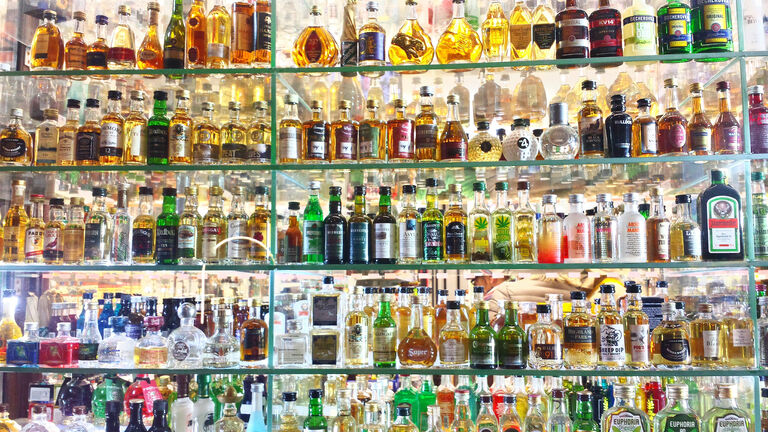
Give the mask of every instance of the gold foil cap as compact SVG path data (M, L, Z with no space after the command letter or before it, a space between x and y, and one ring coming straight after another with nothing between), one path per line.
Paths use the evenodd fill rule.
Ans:
M671 88L676 87L678 86L677 81L675 78L668 78L664 80L664 87L667 88Z
M58 119L58 110L54 108L43 109L43 115L45 119L49 119L53 120Z
M14 180L12 184L14 186L24 186L26 185L26 181L22 179L16 179L18 180Z
M209 191L209 194L213 196L218 196L222 195L223 191L221 187L217 186L212 186Z
M73 14L73 18L76 20L84 21L86 20L86 16L85 12L81 11L75 11Z
M198 190L197 186L187 186L184 191L186 196L197 196L198 192Z
M267 105L266 101L256 101L254 104L254 109L259 110L265 110L268 108Z
M153 10L159 12L160 8L159 3L153 1L148 3L147 9L151 11Z
M731 383L725 383L721 384L717 384L716 395L717 399L731 399L736 397L737 393L737 389L735 384Z
M690 93L697 93L702 92L703 89L701 83L692 83L691 85L690 83L689 89Z
M120 5L118 9L118 13L122 15L129 15L131 14L131 10L129 6L125 5Z
M351 102L348 100L341 100L339 103L338 108L341 109L350 109L351 107Z
M130 98L131 100L142 101L144 100L144 92L140 90L132 90L130 93Z
M396 109L397 108L405 108L406 106L406 105L403 99L396 99L392 102Z
M234 186L232 193L235 195L244 195L246 191L246 188L242 186L236 186L235 188Z
M318 109L322 109L322 102L318 100L312 100L311 103L311 109L315 110Z
M187 90L182 90L178 92L177 91L176 98L178 99L189 100L190 96L190 92Z
M318 5L313 5L310 12L310 15L314 15L318 16L322 15L322 14Z
M679 400L687 399L689 391L687 384L668 384L666 388L667 392L668 398L672 399Z
M460 99L458 95L452 94L450 95L448 95L446 99L447 104L451 105L458 104L460 103Z

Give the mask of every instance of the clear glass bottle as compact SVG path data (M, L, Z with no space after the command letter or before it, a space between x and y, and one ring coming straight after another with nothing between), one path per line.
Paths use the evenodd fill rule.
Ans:
M125 327L127 320L125 316L113 316L109 318L109 326L112 330L110 335L102 340L99 344L98 351L98 361L100 366L105 367L128 368L134 367L135 347L136 341L125 334Z
M551 306L548 304L538 304L536 307L537 321L528 327L527 331L528 336L529 350L528 364L530 368L539 369L560 369L563 364L562 343L563 339L561 327L552 322L551 317Z
M667 302L662 304L662 311L663 317L661 322L653 331L651 335L650 351L651 353L651 363L656 367L662 369L682 369L691 366L690 328L687 322L683 319L679 318L676 309L676 304Z
M623 316L625 351L626 358L625 365L630 368L641 369L647 368L650 364L649 345L649 317L642 309L642 290L640 284L627 284L625 288L627 294L626 298L627 308Z
M649 192L651 202L649 215L646 221L647 245L647 254L649 262L668 262L670 259L670 221L666 216L662 189L657 186L652 186Z
M307 363L307 354L309 350L309 345L308 336L303 330L303 324L301 320L286 320L286 333L275 336L276 365L281 366L305 366Z
M542 399L546 395L538 393L527 394L527 402L528 408L527 412L523 418L523 422L521 432L532 432L548 430L547 427L547 416L544 414L547 410L545 406L542 406Z
M109 69L130 69L134 68L136 63L135 44L135 39L133 31L129 23L131 12L130 6L124 5L120 5L118 9L118 21L117 25L113 30L107 56L107 61Z
M128 196L127 189L125 184L118 185L116 209L114 213L111 217L112 234L110 256L111 262L116 265L126 265L131 263L131 242L132 220L128 208Z
M160 331L163 321L162 317L156 316L147 316L144 320L146 329L146 333L136 344L134 354L134 362L137 368L164 368L167 366L168 354L168 342L166 338L161 335Z
M496 208L491 214L492 262L512 262L513 256L513 250L512 237L513 229L512 225L513 213L508 206L507 198L508 182L498 182L495 184L496 198Z
M232 191L232 199L230 211L227 217L227 225L226 230L228 238L239 237L248 237L248 233L247 226L249 217L245 210L244 200L245 188L241 186L236 186ZM226 245L226 254L227 258L226 262L230 264L243 264L248 262L248 254L251 244L248 240L242 238L238 239L230 239Z
M730 367L749 368L754 367L755 360L754 345L754 321L749 317L748 306L744 303L738 303L732 306L725 315L726 335L726 356Z
M444 215L444 227L443 242L445 246L445 259L447 262L458 263L466 262L468 258L467 248L467 215L463 208L461 190L461 184L452 183L448 186L450 197L449 206Z
M469 220L470 262L491 262L491 231L490 222L491 216L486 204L485 193L486 187L485 182L477 182L473 184L474 198L474 204L473 209L469 214Z
M537 261L537 215L530 202L529 196L530 182L525 180L517 182L518 200L518 207L513 213L514 241L513 245L514 251L514 261L517 263L531 263Z
M402 206L398 214L398 245L399 249L398 260L399 263L416 263L420 262L422 246L421 245L422 238L421 227L422 223L421 216L416 207L416 202L415 198L416 190L416 185L403 185L402 190Z
M490 126L490 122L486 121L481 121L477 123L477 132L470 140L468 144L468 161L499 161L502 154L502 145L500 140L489 132Z
M468 389L460 388L455 391L455 409L453 417L454 417L450 431L475 431L475 425L470 416L470 393Z
M602 414L600 423L602 432L650 432L650 423L647 414L635 406L635 397L636 393L634 384L622 384L616 383L613 387L614 405Z
M195 325L195 320L197 316L195 304L186 302L180 305L178 309L178 314L180 321L180 327L171 332L168 337L168 351L169 355L168 364L168 368L180 368L189 369L202 367L203 363L203 349L206 342L206 337L202 330L198 329Z
M31 420L21 428L21 432L59 432L60 429L52 422L48 420L49 416L48 409L45 404L34 404L31 408Z
M85 262L89 264L106 264L110 262L110 257L112 234L112 218L107 210L106 203L107 190L104 188L97 187L92 189L92 194L94 198L93 206L85 223L85 232L84 255Z
M244 432L246 424L237 416L238 412L237 404L242 400L242 395L232 385L228 385L222 394L218 394L217 399L222 406L222 416L213 424L212 432Z
M153 188L143 186L139 188L139 209L138 216L133 220L132 237L132 260L134 264L154 264L155 238L156 224L153 215Z
M723 322L715 318L713 314L713 305L710 303L699 303L697 307L697 314L694 320L690 323L691 333L690 345L691 351L691 365L694 367L706 367L710 368L723 366L726 361L725 353L726 337L726 328Z
M619 245L618 250L619 254L618 257L620 262L647 262L647 246L646 223L645 217L638 210L638 201L639 195L633 192L624 194L623 200L624 204L624 211L618 218L618 234Z
M223 368L238 366L240 359L240 345L238 341L232 334L231 328L233 319L231 309L225 308L220 308L214 311L215 329L213 334L208 338L203 347L202 356L202 362L204 367Z
M563 236L563 222L557 212L556 206L557 196L552 194L546 194L542 196L542 209L538 224L537 234L538 262L550 264L555 263L563 263L563 258L562 242Z
M549 407L550 412L548 417L546 430L549 432L571 432L573 425L567 407L566 390L562 388L556 388L551 390L551 401Z
M26 130L23 124L24 115L22 109L16 108L12 108L10 114L10 120L6 126L0 132L0 163L6 165L27 166L32 164L34 152L34 148L32 144L32 137Z
M647 98L642 98L637 101L637 107L638 113L633 122L632 129L632 157L648 157L657 155L659 151L658 144L658 126L656 118L651 115L651 100Z
M657 412L653 419L653 430L661 432L674 432L683 430L690 431L701 431L701 420L699 416L691 407L689 403L689 388L687 384L683 383L671 383L666 386L667 405L664 408Z
M579 150L579 138L576 130L568 124L568 104L559 102L550 104L549 109L550 126L543 133L540 140L540 149L542 157L547 160L569 160L574 159Z
M578 113L578 129L580 141L580 149L579 153L580 157L603 157L605 153L603 114L601 109L597 104L597 82L590 80L586 80L581 83L582 105Z
M583 207L584 203L584 196L581 194L571 194L569 197L570 211L563 221L563 230L566 241L564 254L567 258L563 259L565 263L590 263L592 258L591 245L592 236L590 229L591 228L589 219L584 213Z

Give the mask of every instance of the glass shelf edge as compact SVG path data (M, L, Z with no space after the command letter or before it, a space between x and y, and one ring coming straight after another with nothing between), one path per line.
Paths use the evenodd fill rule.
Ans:
M592 158L565 160L503 161L477 162L405 162L401 163L389 162L359 163L295 164L256 164L234 165L159 165L155 166L141 165L85 166L0 166L0 172L18 173L29 172L35 173L58 172L169 172L210 171L268 172L273 171L320 171L346 169L351 170L378 169L426 169L449 168L491 168L537 166L615 165L622 165L650 163L675 163L679 162L696 163L727 161L743 161L768 159L768 154L737 154L733 155L671 156L620 158Z

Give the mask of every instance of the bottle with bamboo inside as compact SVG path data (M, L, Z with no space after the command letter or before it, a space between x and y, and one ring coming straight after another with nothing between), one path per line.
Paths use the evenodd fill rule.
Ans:
M186 45L187 67L192 68L202 68L206 66L207 62L207 42L208 24L205 13L206 6L204 0L194 0L191 5L185 20L186 32ZM214 27L209 30L213 31Z
M465 17L465 0L453 0L453 16L448 27L440 37L436 49L437 58L440 64L469 63L477 63L483 52L483 44L481 39L477 32L472 27Z

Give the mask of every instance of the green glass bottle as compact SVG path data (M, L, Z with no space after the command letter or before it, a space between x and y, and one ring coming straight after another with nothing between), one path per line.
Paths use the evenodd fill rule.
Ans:
M395 407L406 406L410 407L410 415L411 421L417 424L419 409L419 395L413 387L410 375L401 375L401 387L394 396L394 401L393 403Z
M163 91L154 91L154 101L153 114L148 121L147 125L148 165L168 165L169 155L169 125L170 121L166 115L167 111L167 93Z
M335 186L329 187L329 213L324 222L324 259L326 264L344 264L347 259L347 243L346 239L347 231L347 221L342 214L341 191L341 187Z
M305 419L303 425L304 431L319 431L328 432L328 424L327 420L323 415L323 406L322 399L323 391L320 389L309 389L309 414Z
M667 3L661 6L658 10L658 32L659 48L660 54L690 54L693 50L693 44L691 24L691 8L686 4L677 0L667 0ZM662 60L666 63L685 62L690 59L681 59L679 60Z
M437 180L429 177L426 181L427 192L426 193L426 209L423 214L421 219L423 241L422 242L423 247L422 262L435 263L443 261L443 213L437 207L438 192L437 189Z
M168 69L183 69L185 66L185 44L186 38L183 14L183 0L174 0L174 6L172 14L165 33L163 48L163 68ZM179 75L170 75L170 78L178 79L182 77Z
M492 245L492 256L493 262L512 262L512 212L508 206L507 200L508 182L498 182L495 184L496 198L496 209L491 213Z
M316 181L312 181L309 185L309 199L304 211L303 220L303 243L302 254L304 263L323 264L323 215L318 196L320 187L320 183Z
M576 404L573 423L573 430L583 432L599 432L600 426L594 419L592 405L592 393L586 390L577 392L576 397Z
M755 259L763 260L768 258L768 199L766 199L765 185L764 182L765 178L763 172L752 172L751 178L752 180L752 206L753 228L753 237L754 253Z
M352 264L368 264L371 258L370 249L371 244L370 237L372 233L372 221L366 214L365 187L359 185L354 187L354 210L348 221L349 231L349 262Z
M733 52L733 32L731 12L731 0L692 0L691 16L693 37L693 53L720 52ZM698 60L708 62L725 61L725 58L711 58Z
M385 292L380 302L378 315L373 324L373 336L372 345L374 366L382 368L395 367L396 361L397 328L395 320L391 316L390 303L394 289L392 288L385 288Z
M418 425L420 431L426 431L429 426L429 422L428 407L436 404L437 400L431 376L426 376L422 376L422 383L421 390L418 395L418 422L414 421L415 424Z
M685 384L667 384L666 388L666 392L668 400L667 405L655 415L653 430L659 432L700 432L701 428L701 421L698 415L690 408L688 400L688 386Z
M391 188L387 186L380 186L379 191L380 196L379 203L379 211L373 221L373 255L375 264L395 264L397 261L397 220L391 211Z
M470 346L469 351L470 367L477 369L494 369L497 367L496 338L496 334L489 322L488 303L485 301L480 301L476 303L477 313L477 319L476 324L469 333L469 338Z
M525 368L527 364L528 350L527 337L525 331L518 323L518 305L516 301L508 300L504 302L505 314L505 320L504 324L497 334L497 343L499 367L503 369L521 369Z
M156 224L156 247L155 256L157 264L166 265L173 265L178 264L178 244L177 239L180 219L176 211L176 197L177 193L175 188L163 188L163 201L161 214L158 216Z
M702 422L704 431L709 432L747 432L753 430L752 425L752 415L741 408L737 402L738 398L737 385L734 383L722 383L716 385L715 399L712 407L703 415Z

